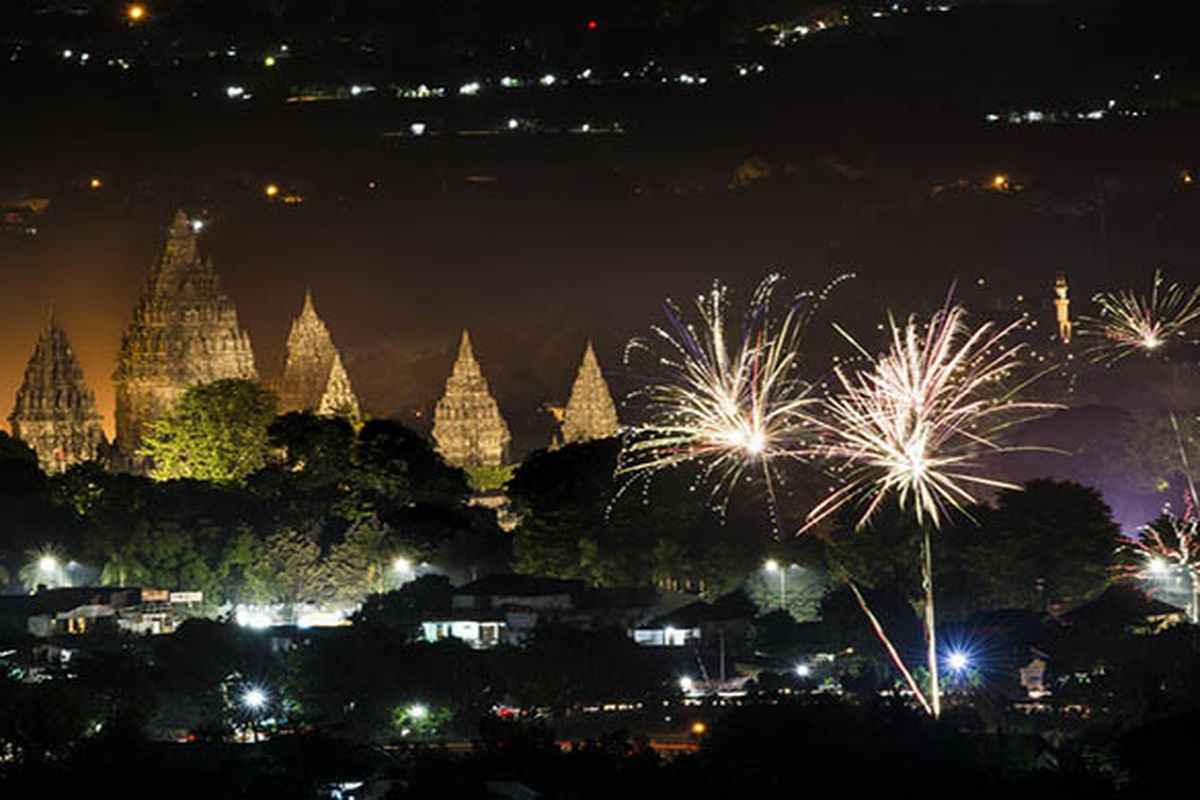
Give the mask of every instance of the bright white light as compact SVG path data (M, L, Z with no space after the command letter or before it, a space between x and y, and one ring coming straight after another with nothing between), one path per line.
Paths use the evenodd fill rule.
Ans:
M952 671L957 672L961 672L967 669L970 664L970 658L966 653L960 650L955 650L950 653L947 658L947 664Z
M408 708L408 716L413 719L416 720L424 719L428 714L428 710L423 704L414 704Z
M257 629L263 629L271 627L272 623L271 617L267 610L260 607L238 605L235 610L235 621L239 626Z
M226 96L231 99L241 97L246 93L243 87L235 85L230 85L225 88Z
M393 563L393 570L397 573L403 574L412 571L412 564L410 560L404 557L397 557Z
M694 84L696 81L695 77L689 74L685 73L678 76L678 82L685 84Z
M260 688L256 687L250 687L242 694L241 701L243 706L252 711L257 711L262 709L267 703L268 698L266 692Z
M361 95L364 91L364 87L357 85L352 85L350 88L351 95L356 97Z
M59 563L55 557L51 555L42 555L38 561L38 568L41 573L46 574L52 574L58 571L59 567Z
M769 559L764 562L764 570L770 573L777 573L780 569L780 565L778 561L774 559Z
M510 130L514 130L518 128L520 123L516 118L511 118L507 120L507 128Z
M540 84L544 86L551 86L555 84L557 80L556 76L552 74L544 74L539 80Z
M500 79L500 85L505 88L514 88L520 85L519 79L509 76L505 76Z
M467 96L473 96L478 94L481 88L481 84L477 81L472 81L459 86L459 94Z
M199 219L194 219L190 221L190 226L193 233L198 233L202 231L204 227L204 221Z
M684 676L679 679L679 685L681 690L686 693L692 691L695 685L694 680L688 676Z
M808 665L804 664L796 665L795 671L798 676L802 678L808 678L811 674L811 669Z
M1165 559L1157 557L1150 559L1148 566L1148 572L1152 575L1158 577L1165 576L1169 570L1169 566Z
M580 72L578 76L582 79L589 79L593 74L591 68L587 68Z
M422 122L414 122L409 127L411 133L416 136L420 136L424 134L427 128L426 123Z

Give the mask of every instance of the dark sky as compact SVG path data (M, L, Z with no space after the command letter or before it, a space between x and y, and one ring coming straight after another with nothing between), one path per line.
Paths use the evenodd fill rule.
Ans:
M460 329L470 327L486 374L514 431L517 455L546 443L551 423L541 404L564 400L587 337L595 338L602 363L620 390L620 347L660 318L662 298L686 299L719 278L746 289L772 269L787 273L797 289L819 285L846 269L861 276L830 303L830 316L868 332L888 307L901 313L938 304L951 281L988 276L988 289L971 300L1003 317L1021 293L1032 311L1050 318L1049 289L1056 270L1069 271L1078 309L1096 288L1147 277L1159 265L1182 277L1200 274L1194 247L1200 200L1179 176L1200 164L1200 124L1167 102L1190 91L1184 83L1150 96L1132 88L1158 67L1124 44L1121 59L1080 61L1050 38L1041 43L1055 62L975 55L955 37L923 28L916 35L833 43L772 65L772 77L755 84L717 82L703 89L590 87L419 103L385 100L302 108L271 101L234 104L177 98L143 83L74 87L71 75L0 72L0 85L12 111L0 133L0 200L47 196L53 202L34 237L0 234L0 409L8 409L49 302L55 303L110 425L114 360L122 328L175 207L209 216L204 243L249 329L264 378L277 374L289 322L310 286L368 411L422 425L441 388ZM1045 101L1064 108L1092 108L1110 85L1123 104L1157 105L1149 116L1073 125L1012 126L987 124L982 112ZM511 115L538 121L543 133L460 135L461 131L498 127ZM548 133L583 122L623 124L624 135ZM261 188L271 180L306 199L297 207L267 202ZM743 189L728 185L739 165L756 156L762 177ZM439 135L420 140L384 137L420 119ZM823 370L832 338L822 322L812 360ZM1001 170L1021 190L1002 195L983 188ZM98 192L86 188L93 174L105 182Z

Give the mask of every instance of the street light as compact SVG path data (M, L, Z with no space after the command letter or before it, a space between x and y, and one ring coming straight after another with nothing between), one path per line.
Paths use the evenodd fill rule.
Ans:
M420 720L425 718L428 713L427 707L421 704L413 704L408 709L408 716L414 720Z
M242 705L251 712L259 712L266 706L268 699L267 693L262 689L258 687L249 687L243 693L241 699Z
M51 576L56 575L59 569L59 562L53 555L45 554L38 559L38 569L40 573L46 576Z
M948 666L952 672L961 673L967 670L970 666L971 659L968 653L962 650L953 650L948 655L946 660Z
M397 557L393 562L393 571L399 574L404 574L409 573L412 569L412 563L408 558L402 557Z

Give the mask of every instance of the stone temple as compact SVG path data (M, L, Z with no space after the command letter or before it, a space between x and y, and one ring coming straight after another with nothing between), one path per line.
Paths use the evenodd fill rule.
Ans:
M17 394L15 406L9 419L13 435L27 444L35 451L42 469L47 472L60 472L75 464L103 458L107 445L92 391L86 385L81 368L63 330L52 313L38 340L25 372L23 382Z
M616 410L607 384L602 373L590 340L586 347L582 362L574 382L569 400L563 413L562 428L563 443L568 444L617 436L619 425Z
M330 416L338 415L356 419L360 416L359 404L339 353L325 324L316 313L310 291L306 292L303 308L292 324L287 341L285 361L282 375L278 388L281 413L296 411L308 411Z
M114 380L116 392L116 443L126 458L134 457L140 447L145 426L172 406L179 396L192 386L224 379L257 380L258 376L249 336L239 325L236 309L229 297L222 293L212 261L200 258L196 234L182 210L170 224L162 257L151 267L149 277L122 338Z
M435 407L433 435L438 451L449 464L460 467L491 466L501 465L507 462L511 435L495 401L472 350L469 334L464 330L452 372L447 380L444 394Z

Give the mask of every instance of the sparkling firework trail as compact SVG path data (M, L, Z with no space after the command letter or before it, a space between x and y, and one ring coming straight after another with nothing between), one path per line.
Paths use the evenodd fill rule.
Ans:
M1130 289L1098 294L1094 299L1101 310L1097 318L1084 320L1083 333L1102 340L1091 349L1096 361L1115 362L1135 352L1140 352L1149 356L1163 351L1170 341L1178 337L1186 336L1200 326L1200 285L1189 290L1177 283L1167 285L1160 271L1156 271L1149 296Z
M1174 581L1181 584L1186 579L1189 597L1188 610L1189 619L1195 624L1200 613L1198 592L1200 588L1200 521L1197 517L1193 493L1187 492L1184 497L1184 514L1175 515L1168 505L1160 518L1140 529L1136 539L1123 540L1117 551L1133 555L1133 562L1117 567L1119 577L1150 582L1152 591L1155 583Z
M857 372L836 368L836 391L825 399L819 421L822 432L821 454L841 465L845 483L811 511L804 531L850 504L869 499L857 525L864 526L887 496L895 493L903 509L912 504L919 523L938 527L949 509L960 510L976 499L973 488L1016 488L984 474L981 455L1024 449L1004 445L1000 436L1009 428L1057 407L1018 399L1025 384L1007 386L1022 364L1019 357L1024 345L1007 343L1009 335L1020 326L1019 322L1000 328L989 322L970 332L964 321L967 312L957 305L937 312L923 333L914 316L902 327L891 319L891 342L887 353L875 358L845 334L867 359L868 367Z
M852 275L842 275L818 293L806 292L792 298L782 313L776 314L771 303L783 277L776 274L766 277L755 290L739 328L731 330L728 318L732 304L729 288L715 281L711 290L696 299L697 320L691 322L671 300L666 303L667 327L653 327L653 337L635 339L626 347L625 362L629 368L640 357L648 358L653 379L629 396L629 401L643 409L645 421L630 428L623 438L616 474L626 477L618 497L636 480L647 480L664 469L695 463L700 469L696 483L709 485L715 507L724 510L731 490L746 477L761 477L771 500L771 514L774 521L774 465L782 459L804 457L814 434L808 411L817 401L808 382L799 375L799 347L808 319L833 288Z
M823 440L817 451L841 465L846 482L811 510L803 532L850 504L867 501L857 526L865 525L887 496L895 494L902 508L913 507L923 535L921 566L929 693L922 703L935 718L941 715L941 697L934 599L930 527L939 527L950 508L964 511L964 505L975 500L972 489L1014 487L984 474L980 458L983 454L1015 450L1000 441L1001 432L1052 407L1017 399L1023 385L1005 388L1020 366L1021 345L1008 345L1007 338L1021 323L999 328L988 322L971 332L964 323L965 309L958 305L940 310L922 332L914 316L902 327L890 319L891 341L888 351L875 358L846 334L864 356L867 367L852 373L842 367L835 370L837 389L825 398L818 418ZM892 655L904 675L909 676L906 666Z

